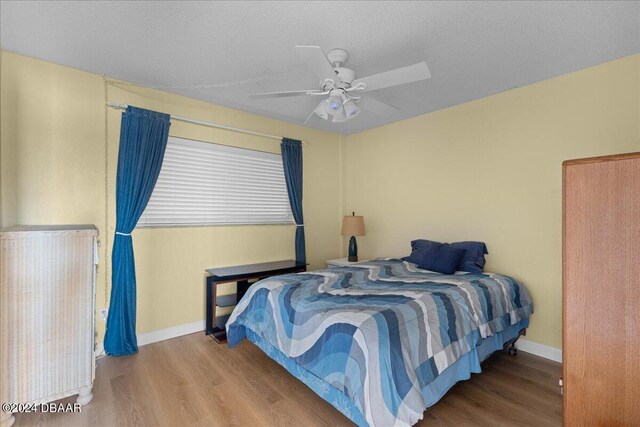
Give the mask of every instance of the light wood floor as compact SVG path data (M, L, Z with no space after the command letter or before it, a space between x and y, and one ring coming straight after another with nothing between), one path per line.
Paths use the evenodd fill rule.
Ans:
M98 361L93 401L78 414L17 414L15 427L36 426L179 426L183 425L218 426L324 426L351 425L350 421L246 340L232 351L199 333L141 347L138 355L117 358L105 357ZM483 364L483 373L455 385L445 397L426 413L419 426L545 426L561 424L561 398L557 384L561 369L560 364L521 352L515 357L499 351ZM60 402L74 402L73 397Z

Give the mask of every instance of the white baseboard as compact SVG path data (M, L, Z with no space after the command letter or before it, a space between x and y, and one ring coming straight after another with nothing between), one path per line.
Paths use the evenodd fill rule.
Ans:
M562 364L562 353L561 349L560 349L521 338L516 342L516 347L521 351L545 358Z
M137 335L138 346L142 346L156 342L194 333L204 331L205 327L205 319L197 321L151 332L144 333Z
M205 321L202 320L194 322L180 325L168 328L140 334L137 336L138 346L142 346L153 343L197 332L204 331L205 327ZM562 363L562 350L522 338L517 341L516 346L519 350L557 362ZM101 342L96 345L96 356L100 356L103 352L103 343Z
M164 329L138 334L137 339L138 346L142 346L153 343L173 338L198 332L204 331L205 327L205 320L201 320L194 322L180 325ZM95 353L97 357L101 356L104 350L103 343L101 342L96 344L96 348Z

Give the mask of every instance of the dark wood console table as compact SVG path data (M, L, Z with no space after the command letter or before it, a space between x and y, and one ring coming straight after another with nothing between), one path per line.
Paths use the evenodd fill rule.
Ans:
M226 336L225 324L230 315L216 316L216 307L228 307L236 305L252 284L259 280L273 276L306 271L306 264L298 264L291 260L264 263L207 269L206 288L206 335L210 335L218 342L226 342ZM231 282L237 282L237 294L217 296L217 285Z

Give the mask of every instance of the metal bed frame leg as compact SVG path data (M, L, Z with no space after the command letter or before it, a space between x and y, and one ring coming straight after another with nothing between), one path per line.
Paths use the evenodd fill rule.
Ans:
M518 351L515 345L515 344L520 337L521 336L526 335L526 329L523 329L519 331L518 336L508 341L504 344L503 349L507 351L512 356L516 356L518 353Z

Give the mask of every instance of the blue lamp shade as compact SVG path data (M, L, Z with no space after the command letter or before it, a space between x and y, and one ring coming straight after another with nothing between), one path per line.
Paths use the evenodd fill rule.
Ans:
M349 255L348 259L350 262L354 262L358 261L357 244L355 236L361 236L365 235L365 231L364 220L363 216L356 216L353 213L352 216L344 216L342 226L342 230L341 234L344 236L351 236L349 246Z

